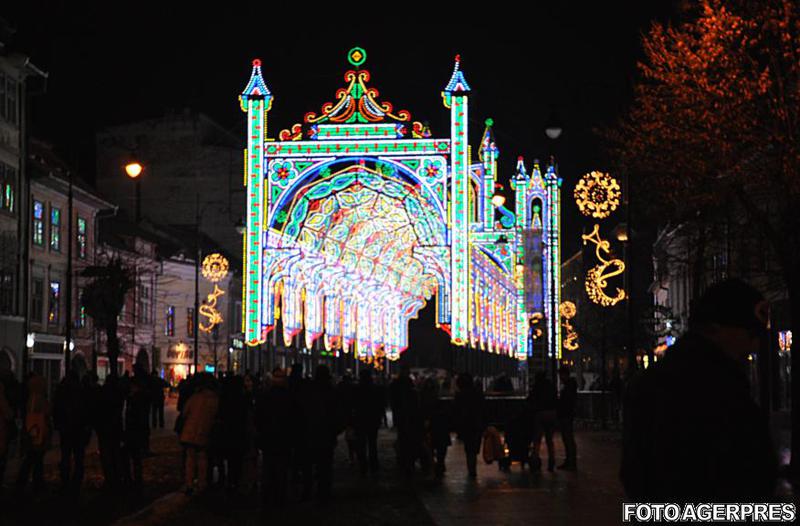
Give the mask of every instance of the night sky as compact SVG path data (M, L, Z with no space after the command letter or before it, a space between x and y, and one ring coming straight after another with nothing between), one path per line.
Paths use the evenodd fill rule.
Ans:
M357 44L369 52L366 64L382 99L392 102L396 109L409 109L414 120L429 121L435 136L448 132L448 112L442 105L440 93L449 78L455 53L461 53L462 68L474 92L471 101L471 142L477 146L485 118L493 117L500 155L500 179L504 184L513 172L518 155L524 155L529 167L532 159L557 154L567 196L580 175L592 169L610 169L593 130L614 122L629 101L636 60L641 55L640 36L654 19L666 20L676 12L675 2L538 2L524 13L517 8L455 21L428 10L378 11L369 3L331 3L330 12L279 13L267 8L274 3L223 3L231 7L199 8L199 3L177 6L163 1L158 9L135 3L105 3L105 8L91 8L77 2L28 1L3 10L17 32L9 47L31 55L35 64L50 72L47 95L36 100L33 116L34 134L47 140L90 181L94 178L93 139L95 131L107 125L163 115L167 110L188 108L206 113L233 132L242 133L244 115L238 108L237 97L249 77L251 59L262 58L264 77L275 98L269 120L271 136L301 120L306 111L318 111L344 83L347 50ZM542 132L550 112L555 111L565 130L555 145ZM576 209L565 194L565 233L579 227ZM564 235L565 259L577 248L579 236Z

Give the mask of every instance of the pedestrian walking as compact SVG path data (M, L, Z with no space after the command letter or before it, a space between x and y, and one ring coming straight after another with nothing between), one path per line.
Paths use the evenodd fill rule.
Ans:
M543 437L547 446L548 456L547 470L553 472L555 467L555 453L553 437L557 422L557 408L556 387L546 376L544 372L540 371L534 375L534 384L528 402L532 414L533 426L532 469L541 469L542 463L539 452Z
M364 368L359 373L359 382L355 389L354 406L354 425L356 434L358 462L361 474L365 475L368 471L374 473L379 470L377 443L377 435L385 414L385 402L382 389L374 383L372 369Z
M206 373L200 373L195 380L194 392L183 407L183 419L179 439L186 452L184 491L190 496L195 490L202 491L207 487L208 449L212 427L217 416L219 405L219 398L214 389L214 379Z
M24 457L20 467L16 483L17 492L21 493L25 488L31 476L35 493L40 494L44 489L43 466L43 459L50 442L52 427L52 420L51 407L46 395L46 386L45 379L36 373L31 373L26 384L26 393L23 416L22 449Z
M774 496L777 463L764 410L752 400L748 378L748 357L758 352L767 335L768 304L757 290L742 281L731 279L712 285L691 308L688 333L667 350L664 357L633 380L626 392L621 477L629 500L637 502L767 502Z
M164 416L165 394L164 389L168 387L167 382L159 376L157 371L153 369L150 379L151 420L151 426L153 429L158 428L164 429Z
M299 408L295 407L296 401L290 392L286 372L282 369L278 368L273 371L270 387L261 394L256 402L255 419L258 446L262 453L262 504L265 509L271 506L285 507L288 491L288 478L290 463L289 452L295 439L300 424L298 420L301 415Z
M456 393L454 402L456 414L456 427L459 439L463 442L466 458L469 478L477 477L477 457L480 450L481 440L485 428L484 411L484 400L483 395L476 385L469 373L462 373L456 379Z
M333 455L338 434L343 430L343 419L329 369L326 365L318 365L314 378L310 383L302 400L303 427L307 452L303 465L303 501L312 498L313 480L317 480L317 498L324 503L330 498L332 487L332 474Z
M13 411L5 393L5 384L0 381L0 492L2 492L2 483L4 479L8 455L11 441L15 438L16 432L16 425Z
M565 460L563 464L559 465L559 469L574 471L577 469L577 448L575 440L573 423L575 414L575 409L577 401L577 382L574 378L570 376L570 368L566 365L562 365L559 370L559 376L561 384L561 389L557 404L557 412L558 424L565 450Z
M441 479L446 471L446 458L448 449L452 443L450 434L451 424L451 416L445 403L441 400L439 383L436 378L428 378L423 383L421 393L421 407L425 428L427 441L431 450L434 463L434 476Z
M61 488L63 492L78 493L82 484L84 473L84 462L85 450L91 434L91 426L89 413L90 403L86 392L80 382L77 372L72 370L63 378L56 390L53 403L54 426L59 433Z
M125 402L122 461L122 476L125 483L131 485L135 493L140 494L143 489L143 457L148 450L150 403L150 385L149 378L145 370L137 367L133 377L130 382Z

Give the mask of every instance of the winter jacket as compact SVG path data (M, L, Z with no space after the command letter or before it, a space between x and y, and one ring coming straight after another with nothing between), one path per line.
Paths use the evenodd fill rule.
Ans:
M218 413L219 401L217 394L213 391L208 389L202 389L195 392L188 400L183 408L182 415L184 419L183 427L180 433L180 442L199 447L208 447L212 428Z

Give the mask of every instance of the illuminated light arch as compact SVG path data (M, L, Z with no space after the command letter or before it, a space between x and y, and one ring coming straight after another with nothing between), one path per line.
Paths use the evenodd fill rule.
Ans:
M245 338L250 346L263 342L280 314L287 346L301 330L308 348L321 337L325 348L348 352L352 345L360 358L374 360L395 359L408 347L408 323L436 295L436 325L449 333L453 343L524 358L529 355L526 339L532 306L525 295L536 276L516 270L532 257L524 242L526 232L538 227L543 232L546 251L538 265L556 277L560 267L558 246L558 180L552 165L543 177L536 166L532 177L518 178L516 212L491 202L496 187L498 152L489 118L474 163L468 142L470 89L457 56L451 77L441 95L450 115L450 134L437 139L426 125L412 121L410 113L382 100L363 66L367 51L354 47L347 58L356 69L345 72L345 87L337 91L334 101L322 105L321 111L307 113L302 122L280 132L278 141L268 139L266 124L273 98L261 75L261 62L256 63L239 103L247 114L248 143L245 152L245 183L247 187L247 228L244 239L245 280L243 305ZM541 200L543 211L534 221L528 207L534 198ZM548 338L559 339L558 330L547 316Z

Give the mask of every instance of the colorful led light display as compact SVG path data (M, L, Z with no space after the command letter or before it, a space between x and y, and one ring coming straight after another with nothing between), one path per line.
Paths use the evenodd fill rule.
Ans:
M411 121L411 114L379 100L379 92L368 84L371 76L363 67L367 54L362 48L352 48L347 59L356 69L345 73L346 86L336 93L335 102L325 103L319 113L307 113L302 122L280 132L278 142L266 136L266 115L273 99L261 76L261 63L254 62L250 81L239 99L248 116L248 143L244 158L248 213L244 243L244 327L248 345L263 343L266 333L280 324L285 345L304 343L309 349L321 336L326 352L355 352L356 358L381 368L384 359L395 360L408 345L408 323L436 295L437 326L448 332L453 343L524 358L528 355L528 319L532 313L525 294L533 273L518 270L518 262L527 262L522 231L536 227L550 233L558 226L557 187L554 192L538 174L529 180L523 166L514 212L491 203L496 187L498 150L492 137L492 119L487 119L476 165L472 163L468 138L470 88L461 69L460 57L456 57L453 73L441 96L451 115L450 137L435 138L427 125ZM547 207L531 220L529 208L534 197ZM560 256L555 247L546 253L556 262ZM557 273L558 263L547 266Z

